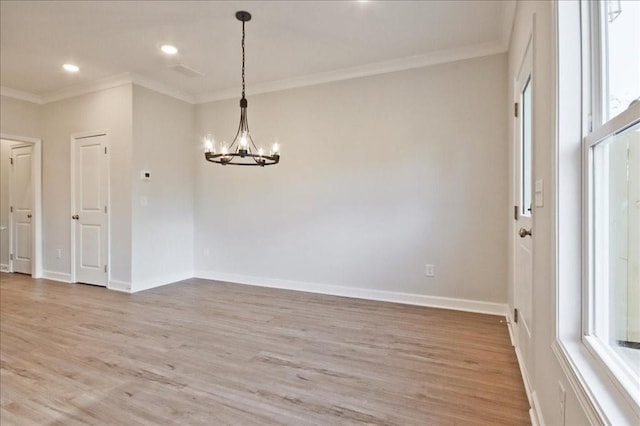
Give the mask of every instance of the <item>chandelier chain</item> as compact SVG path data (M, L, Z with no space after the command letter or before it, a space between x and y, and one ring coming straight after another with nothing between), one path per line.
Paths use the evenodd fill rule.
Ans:
M244 100L245 96L245 23L246 22L242 21L242 97Z

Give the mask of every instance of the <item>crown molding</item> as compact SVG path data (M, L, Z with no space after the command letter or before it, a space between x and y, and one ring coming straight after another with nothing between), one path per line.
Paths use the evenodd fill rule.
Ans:
M407 57L360 66L313 74L305 76L255 84L246 93L253 95L338 81L418 68L479 57L492 55L507 52L507 47L501 42L492 42L473 45L461 48L437 51L426 54ZM197 104L235 98L238 94L237 88L228 88L194 96Z
M123 73L86 83L77 85L61 89L47 92L42 94L43 103L45 104L62 100L94 92L108 89L132 83L131 73Z
M516 7L515 2L505 2L503 25L500 41L484 43L454 49L435 51L430 53L331 71L273 81L254 84L246 93L250 95L254 95L333 82L418 68L503 53L508 50ZM0 95L39 104L45 104L85 94L129 84L135 84L157 92L191 104L198 104L236 98L238 94L237 87L223 89L195 95L180 90L165 84L134 73L126 72L91 82L44 93L40 95L7 87L0 86Z
M39 96L30 92L19 90L4 86L0 86L0 95L11 98L29 102L37 104L42 104L43 102L42 97Z
M132 83L146 88L160 93L191 104L195 104L195 97L191 94L172 87L163 83L135 74L131 73L131 81Z
M190 94L153 80L134 73L126 72L87 83L76 85L58 90L46 92L40 96L30 93L5 87L2 87L2 95L41 104L45 104L62 100L94 92L117 87L128 84L135 84L180 100L192 104L195 102L194 97Z

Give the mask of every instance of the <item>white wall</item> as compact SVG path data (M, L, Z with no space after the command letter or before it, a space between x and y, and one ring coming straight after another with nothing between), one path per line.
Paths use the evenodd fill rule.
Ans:
M8 135L19 136L41 139L41 106L37 104L4 96L0 96L0 133Z
M194 171L193 162L196 149L194 148L195 106L139 86L133 85L133 174L131 183L133 194L133 226L132 277L131 290L136 291L193 277L193 241ZM151 172L151 181L141 181L140 174L144 170Z
M111 280L130 284L132 252L131 226L132 126L132 84L120 86L46 104L42 108L43 162L43 214L44 264L45 276L54 276L62 280L71 273L70 251L71 247L70 234L71 219L70 202L70 139L72 134L96 131L107 131L110 150L110 168ZM62 251L61 259L56 258L56 248Z
M268 148L275 139L283 145L280 165L263 168L224 167L205 162L200 151L196 160L195 257L197 275L227 274L332 285L504 303L507 297L507 233L504 225L508 219L507 188L506 55L502 54L441 65L249 97L249 122L254 140ZM211 132L215 138L231 142L237 128L239 116L238 99L198 105L197 128L199 136ZM425 263L435 263L436 278L425 278Z

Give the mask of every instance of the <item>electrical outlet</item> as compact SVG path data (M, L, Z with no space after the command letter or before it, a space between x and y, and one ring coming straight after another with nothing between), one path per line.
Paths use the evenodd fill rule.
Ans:
M435 275L435 268L433 264L426 264L425 267L425 276L430 277L434 277Z
M61 259L62 257L62 252L60 248L56 249L56 255L57 259Z
M565 389L562 383L559 380L558 385L559 394L558 397L559 397L561 422L560 424L565 425L566 394Z

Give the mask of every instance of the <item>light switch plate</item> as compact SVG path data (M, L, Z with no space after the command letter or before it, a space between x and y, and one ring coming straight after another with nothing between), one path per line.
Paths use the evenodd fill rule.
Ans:
M535 182L534 193L535 206L538 207L543 207L544 205L544 184L543 179L540 179Z

